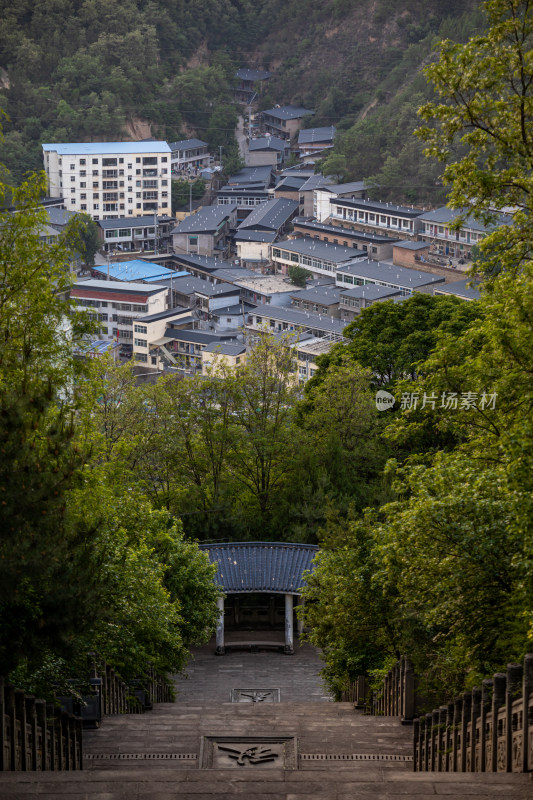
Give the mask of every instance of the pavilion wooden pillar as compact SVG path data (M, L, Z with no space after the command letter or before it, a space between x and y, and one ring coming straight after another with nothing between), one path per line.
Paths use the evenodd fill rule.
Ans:
M285 643L284 652L287 654L294 654L294 634L293 611L293 595L286 592L285 597Z
M222 596L217 598L217 605L219 614L216 631L216 648L215 655L224 655L225 651L224 638L224 596Z

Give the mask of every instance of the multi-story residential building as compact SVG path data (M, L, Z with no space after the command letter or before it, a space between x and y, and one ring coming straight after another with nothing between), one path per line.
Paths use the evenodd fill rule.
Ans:
M300 206L299 211L300 216L307 218L317 217L316 206L316 190L334 183L333 178L314 173L312 176L308 177L306 181L299 189L299 202ZM328 204L328 213L329 211L329 202Z
M352 288L343 290L340 295L340 307L339 305L340 318L347 323L351 322L358 315L362 309L367 307L376 302L385 301L391 299L397 301L404 297L400 289L373 284L368 284L364 285L357 285Z
M264 131L288 140L293 139L301 128L305 117L314 115L314 111L297 106L288 105L267 110L262 112L262 118Z
M354 248L364 251L370 259L378 261L390 259L393 255L393 248L395 243L403 241L395 237L391 237L355 230L340 226L335 226L309 220L298 218L293 221L294 233L302 235L309 238L318 239L322 241Z
M466 279L455 281L445 285L440 285L435 288L433 293L436 295L444 295L448 296L452 295L465 300L470 301L479 300L481 296L480 289L481 281L470 278L466 278Z
M324 284L303 289L291 295L291 307L312 313L324 314L328 316L337 318L340 316L339 311L339 305L341 292L340 288L332 284Z
M275 136L270 136L251 139L248 144L246 159L247 166L256 166L269 165L276 169L281 168L290 149L288 142Z
M96 219L113 219L152 214L171 216L171 152L167 143L159 141L136 142L84 143L63 143L43 144L44 164L49 186L49 192L52 197L64 197L66 209L84 212Z
M99 323L99 333L102 338L113 339L122 344L133 346L134 340L143 337L135 329L139 317L163 312L166 308L168 290L165 286L91 279L75 283L71 289L71 296L79 310L86 310L89 315Z
M342 184L335 184L330 180L326 180L320 184L314 187L312 210L307 215L313 217L321 223L329 219L331 215L331 205L333 201L338 198L349 199L353 200L366 198L367 192L364 181L355 181Z
M207 256L217 255L223 258L229 256L229 232L237 227L237 205L216 205L202 208L195 214L188 216L172 230L173 242L173 248L176 253L189 253Z
M330 199L330 213L329 222L367 232L389 235L393 234L400 238L415 238L421 226L420 217L423 212L419 209L387 203L383 203L361 199L349 199L338 197Z
M289 306L291 302L291 298L297 289L289 281L278 276L265 276L258 274L254 274L253 278L236 279L235 286L240 288L242 298L250 303L257 305L262 304L282 305Z
M168 143L171 151L171 167L173 172L180 172L201 169L209 165L209 160L208 143L202 141L196 138L195 138Z
M487 226L470 216L466 216L457 231L452 225L456 219L464 214L464 210L453 210L445 206L432 211L421 212L419 219L420 224L419 239L432 245L433 251L442 255L470 260L471 256L471 248L484 238L492 230L500 224L510 224L512 220L508 215L498 215L498 222Z
M344 339L342 335L345 325L341 320L324 315L314 314L295 309L291 307L270 305L259 305L249 313L246 327L253 331L268 331L274 333L281 333L285 331L297 333L307 332L319 338L326 338L336 342Z
M334 282L336 272L340 266L367 259L366 253L356 249L328 243L306 237L278 242L271 245L271 260L276 272L287 275L290 266L294 265L303 267L317 277L327 277L330 282Z
M167 353L161 341L167 328L171 325L178 329L191 327L194 323L189 308L173 308L153 314L144 315L137 318L134 325L133 356L135 361L145 364L151 368L160 369ZM167 356L166 361L172 365L172 358Z
M392 288L398 290L402 296L410 296L416 291L432 292L434 286L446 282L444 277L393 265L389 263L377 262L366 259L350 264L343 264L338 267L335 278L338 286L345 289L355 286L365 286L369 284Z
M269 188L272 181L272 167L266 166L245 167L228 179L228 183L217 192L217 205L237 205L237 221L241 223L254 207L270 199Z
M151 215L152 216L140 216L133 219L102 219L98 221L100 238L104 252L137 252L161 250L167 250L172 243L171 231L175 224L175 219L171 217Z
M258 96L262 94L271 76L270 72L264 70L249 68L241 68L234 74L238 82L234 89L235 97L237 101L248 105L255 102Z
M305 162L318 156L324 156L325 151L332 148L336 130L335 126L327 126L329 127L312 128L300 130L298 136L298 146L300 158Z
M177 272L163 265L139 259L135 259L130 261L121 261L109 262L106 264L93 266L91 270L92 276L98 279L105 279L113 281L153 283L159 285L164 285L159 281L166 281L189 275L186 271Z
M246 359L246 347L244 344L220 342L215 341L206 346L202 352L202 375L208 375L220 368L232 370L237 369L245 363Z

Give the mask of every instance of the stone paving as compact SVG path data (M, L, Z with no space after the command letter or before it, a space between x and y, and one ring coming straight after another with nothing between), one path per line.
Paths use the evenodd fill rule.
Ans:
M177 702L155 705L151 713L106 717L100 729L84 736L85 759L83 772L0 774L0 800L141 800L226 800L230 798L249 798L253 800L427 800L445 796L468 800L533 800L533 785L528 775L499 775L414 773L410 762L412 730L392 717L366 717L347 703L331 703L318 674L321 664L319 654L308 645L298 647L293 657L277 652L230 652L227 656L214 657L214 646L197 649L184 677L176 679ZM230 702L231 689L266 690L280 688L280 702Z

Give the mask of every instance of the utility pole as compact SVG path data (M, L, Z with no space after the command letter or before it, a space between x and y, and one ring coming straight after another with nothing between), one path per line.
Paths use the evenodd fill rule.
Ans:
M222 166L222 154L223 146L219 146L219 150L220 156L219 155L220 166Z
M157 212L154 212L154 253L157 257L158 253L158 229Z
M193 184L192 184L189 179L189 214L192 215L192 188Z

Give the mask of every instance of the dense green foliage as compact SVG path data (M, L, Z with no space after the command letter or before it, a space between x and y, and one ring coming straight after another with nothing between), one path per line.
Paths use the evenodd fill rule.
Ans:
M419 72L438 36L468 36L480 24L476 0L405 0L400 4L385 0L326 0L293 0L225 1L205 0L157 0L153 3L86 0L58 0L54 3L2 0L0 7L0 106L8 114L0 159L19 181L25 172L42 166L40 142L90 141L157 136L171 141L195 134L208 141L213 151L223 144L226 157L235 152L236 113L231 90L236 66L258 64L274 71L262 108L293 101L317 110L307 126L337 124L341 133L335 152L344 158L346 177L377 177L381 198L402 196L411 201L438 198L438 167L421 166L421 146L410 135L415 126L417 106L429 95Z
M71 247L79 247L79 230L86 230L82 220L51 244L38 237L47 215L37 204L44 189L42 178L36 177L11 193L17 212L1 212L0 221L0 635L0 674L12 673L30 690L47 675L47 680L74 677L78 668L83 676L88 651L96 650L118 668L126 679L143 673L149 664L165 672L183 668L189 644L206 639L215 625L217 591L208 559L193 543L184 541L181 525L166 512L154 508L119 461L109 468L97 411L105 399L101 386L96 387L90 412L84 404L84 395L93 380L73 353L89 329L88 317L74 313L69 301Z
M421 357L408 381L382 366L377 374L395 382L387 384L401 403L399 412L387 413L391 422L385 435L399 447L407 447L402 464L392 459L387 468L396 498L376 511L329 520L317 571L310 580L306 616L312 627L311 640L325 648L328 679L338 692L360 671L380 671L401 654L409 654L422 681L422 691L431 706L522 657L533 641L532 431L533 392L531 351L532 279L529 183L531 179L529 131L524 122L530 116L533 79L531 4L520 0L491 0L485 4L491 28L486 36L476 37L463 46L444 42L439 63L427 69L444 103L423 106L421 115L438 124L421 132L430 143L429 152L447 163L444 178L451 184L453 204L485 218L510 203L516 207L512 222L487 237L480 248L488 275L478 310L462 333L455 328L456 319L441 327L432 349ZM363 336L362 342L357 335L351 356L359 360L387 355L372 338ZM396 364L410 372L399 345L392 348ZM460 153L453 146L459 139L463 149Z

